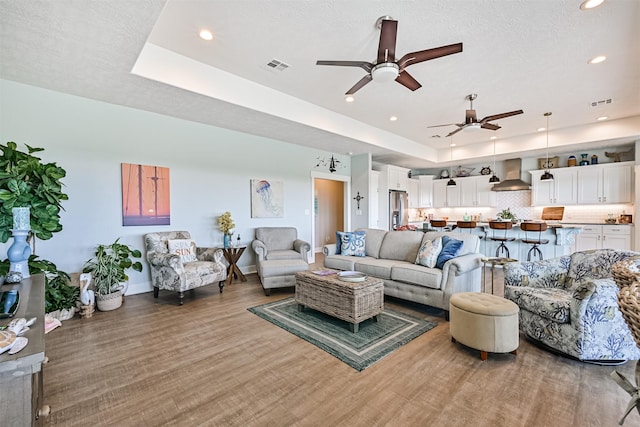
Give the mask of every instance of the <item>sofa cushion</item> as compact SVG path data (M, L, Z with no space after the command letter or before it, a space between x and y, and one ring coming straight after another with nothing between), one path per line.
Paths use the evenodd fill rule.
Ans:
M195 243L192 239L167 239L168 253L178 255L183 263L197 261Z
M414 231L388 231L385 236L380 249L379 258L383 259L404 261L414 263L423 238L423 233Z
M262 241L269 251L274 250L286 250L293 249L293 243L297 238L297 229L294 227L258 227L255 231L256 239Z
M415 263L423 266L431 268L435 267L439 254L442 248L442 238L438 237L436 239L423 242L418 252Z
M365 229L359 229L355 231L366 231L365 248L365 254L370 257L379 258L380 248L387 232L386 230L374 229Z
M391 271L393 266L398 264L398 260L378 259L370 257L365 257L363 258L355 258L354 270L382 279L391 279Z
M450 232L444 232L430 231L425 233L423 240L423 244L427 240L432 240L438 237L442 237L447 236L454 238L463 242L463 244L458 255L459 256L465 255L471 253L480 253L480 241L478 236L473 234L468 233Z
M355 261L363 259L358 257L339 255L329 255L324 257L324 267L334 269L340 270L351 271L355 269Z
M340 240L340 255L348 255L361 257L365 257L365 241L366 233L363 231L358 231L354 232L336 232Z
M302 259L302 254L294 250L271 250L267 252L266 259L269 260L283 260Z
M396 281L403 282L433 289L440 289L442 280L442 270L435 268L430 268L415 264L403 263L400 264L396 263L391 270L391 279Z
M448 236L442 236L442 249L439 254L437 260L436 264L436 268L442 269L445 263L449 260L459 255L461 248L463 245L463 241L452 238Z
M537 288L525 286L505 286L505 297L514 302L521 308L530 312L557 323L570 323L570 308L572 297L572 293L563 289L555 288Z

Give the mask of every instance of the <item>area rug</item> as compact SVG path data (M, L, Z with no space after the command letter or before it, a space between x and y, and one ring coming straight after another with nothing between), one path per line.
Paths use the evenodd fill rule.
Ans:
M361 371L370 366L400 347L436 326L436 322L419 319L403 313L387 308L379 316L378 322L369 319L361 323L357 333L350 332L348 323L344 321L308 308L301 312L297 310L297 305L293 297L250 308L248 310L268 321L307 341L336 357L357 370Z

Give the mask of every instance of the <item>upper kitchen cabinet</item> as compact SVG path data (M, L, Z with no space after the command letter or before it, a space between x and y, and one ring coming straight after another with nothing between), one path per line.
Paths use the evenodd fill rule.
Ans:
M381 172L386 179L386 186L389 190L393 190L408 191L408 177L409 169L399 167L391 165L386 165L382 168Z
M608 204L631 203L633 199L632 194L632 190L633 162L622 162L578 167L577 195L579 204Z
M419 179L413 178L407 179L408 185L408 208L420 208L420 183Z
M492 207L496 206L496 193L490 190L494 184L489 182L489 177L484 175L475 177L461 178L457 180L460 187L460 206L465 207Z
M434 206L433 201L433 175L422 175L418 177L420 185L420 190L419 203L421 208L430 208Z
M460 201L460 185L451 186L447 186L448 179L433 180L433 207L439 208L440 207L457 207L461 206ZM460 179L455 179L457 183Z
M577 202L577 193L578 171L579 167L570 167L566 168L555 168L550 170L555 179L542 181L540 179L545 170L538 170L530 171L532 178L532 205L537 206L566 205L575 205Z

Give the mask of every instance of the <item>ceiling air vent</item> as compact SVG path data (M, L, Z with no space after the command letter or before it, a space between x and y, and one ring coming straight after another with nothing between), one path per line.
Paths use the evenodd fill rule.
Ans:
M291 66L289 65L276 59L272 59L267 65L268 67L278 71L283 71Z
M610 104L612 103L612 99L611 98L603 100L595 101L594 101L590 103L591 107L598 107Z

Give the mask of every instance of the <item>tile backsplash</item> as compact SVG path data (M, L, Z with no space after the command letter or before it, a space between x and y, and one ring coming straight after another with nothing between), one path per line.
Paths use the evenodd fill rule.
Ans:
M424 221L431 212L435 218L447 217L451 220L462 220L464 215L481 215L483 220L495 218L501 210L508 208L521 220L540 220L543 207L531 207L531 191L525 190L523 191L505 191L496 193L496 208L478 208L474 207L458 208L409 209L409 221L414 222ZM617 218L621 213L634 214L634 204L620 204L618 205L565 206L563 222L593 222L597 223L602 222L611 214Z

